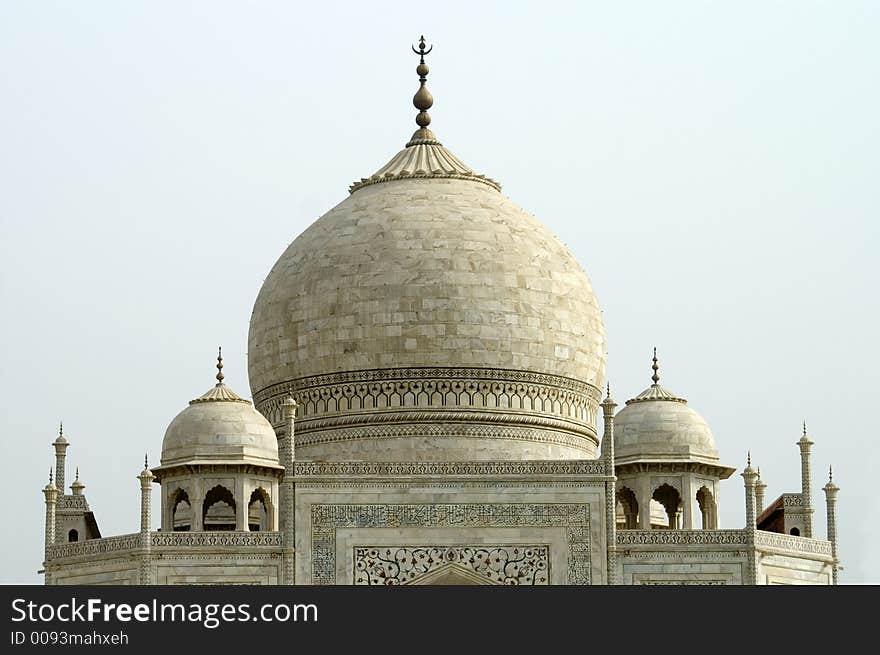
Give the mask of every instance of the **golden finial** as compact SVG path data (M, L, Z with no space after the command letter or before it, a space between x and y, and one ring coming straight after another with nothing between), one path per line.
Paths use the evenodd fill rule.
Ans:
M75 473L75 481L79 481L79 470L77 465Z
M747 467L751 468L751 458L750 451L748 451L747 454Z
M832 466L829 465L829 482L831 482L833 481L832 476Z
M218 354L216 367L218 371L216 378L218 380L217 385L218 386L222 385L223 383L224 376L222 372L223 365L222 356L222 347L218 347Z
M419 47L412 46L412 51L420 56L420 60L415 72L419 75L420 87L413 98L413 104L419 111L415 119L419 128L413 135L408 145L415 145L423 141L436 141L433 133L427 129L431 122L431 118L427 111L433 104L433 98L426 86L426 77L429 72L429 68L425 62L425 56L432 51L433 46L426 47L425 37L421 35L419 42Z
M148 467L148 458L147 453L145 453L144 460L144 468L147 469Z
M652 367L653 371L652 380L654 385L658 384L660 378L658 372L659 368L658 364L657 351L656 347L654 347L653 352L653 362Z
M804 419L803 424L803 436L806 437L807 435L807 429L806 422Z
M52 486L53 486L53 471L51 466L49 469L49 485Z
M63 421L60 421L59 424L59 437L63 437Z

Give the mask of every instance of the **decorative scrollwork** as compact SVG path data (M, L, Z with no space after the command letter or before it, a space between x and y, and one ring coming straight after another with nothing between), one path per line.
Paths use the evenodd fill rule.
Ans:
M748 533L744 530L634 530L629 529L617 531L617 546L657 545L689 545L693 544L706 545L748 545Z
M496 476L500 475L521 476L550 475L605 475L605 468L603 460L538 460L536 461L495 461L445 462L441 461L397 462L342 461L338 462L299 461L295 463L295 475L300 476L342 476L346 477L369 476Z
M541 504L362 504L313 505L311 509L312 539L311 550L312 584L336 584L336 533L338 528L475 527L560 527L566 530L568 549L568 584L591 584L590 506L586 504L552 503Z
M354 548L354 585L397 585L411 582L426 574L448 565L457 565L492 583L514 585L549 585L549 547L544 545L482 545L461 547L435 546L406 547L386 546L364 546Z
M278 428L284 423L280 403L291 394L297 402L303 431L327 427L319 422L309 425L310 421L405 407L432 409L443 412L451 410L502 410L512 415L541 415L579 424L581 428L591 430L596 418L600 392L590 384L576 379L518 370L469 368L436 368L380 369L344 372L308 377L277 384L254 393L255 406Z
M768 548L799 553L807 553L827 556L831 558L832 552L832 545L830 541L825 541L802 537L769 532L758 530L755 534L755 545L760 548Z

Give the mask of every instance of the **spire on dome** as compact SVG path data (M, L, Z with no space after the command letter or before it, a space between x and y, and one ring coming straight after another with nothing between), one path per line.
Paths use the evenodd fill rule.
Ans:
M63 431L63 422L59 422L59 431L58 435L56 439L53 443L59 445L68 444L68 442L64 436Z
M433 98L426 86L426 77L429 72L429 68L425 62L425 56L433 50L433 44L427 48L423 34L419 41L419 47L412 46L413 52L419 55L420 59L416 71L419 76L420 87L413 98L413 106L419 110L415 120L419 128L413 135L407 147L426 143L438 144L435 135L427 128L431 121L428 111L433 105Z
M425 62L425 56L432 51L433 46L427 46L423 35L419 41L418 49L412 45L412 49L419 57L419 63L415 69L419 77L420 86L413 98L413 104L418 111L415 121L419 127L406 144L387 164L370 176L354 183L348 188L351 193L366 186L394 180L439 178L468 180L488 185L497 191L501 188L500 184L482 174L477 174L440 143L428 126L432 122L428 111L433 105L433 98L426 86L426 77L430 69Z
M217 385L218 386L222 385L223 383L224 376L222 372L223 365L222 356L222 347L218 347L218 354L216 367L218 371L216 378L218 380Z
M653 362L652 367L653 371L652 380L654 386L658 385L659 381L659 376L658 372L659 368L658 364L657 351L656 347L654 347L653 352Z
M216 367L218 371L216 377L217 383L205 393L201 396L191 401L190 404L202 402L231 401L247 403L251 402L240 397L227 386L223 383L225 377L222 372L223 366L222 347L218 347L218 354Z

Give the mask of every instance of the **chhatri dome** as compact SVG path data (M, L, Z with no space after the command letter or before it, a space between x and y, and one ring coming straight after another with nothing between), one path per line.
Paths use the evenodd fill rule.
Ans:
M420 40L419 88L413 100L418 128L404 148L374 174L351 185L350 195L301 233L276 262L257 297L250 322L248 364L254 402L279 430L283 429L281 402L291 392L298 404L296 447L299 459L362 460L588 459L595 456L599 447L595 424L605 372L605 337L601 312L587 275L566 246L542 224L500 193L500 184L468 167L439 142L429 127L433 99L426 86L425 39Z
M172 420L167 429L162 443L161 466L165 468L179 465L208 464L240 464L244 463L279 468L277 438L272 427L262 414L257 411L249 401L240 397L223 383L222 355L218 354L216 384L204 394L194 400Z
M708 424L703 417L687 404L686 400L667 390L659 384L659 369L656 350L654 348L652 385L631 399L626 401L626 406L616 415L614 427L615 460L618 465L624 465L635 461L696 462L718 465L719 457L714 438Z

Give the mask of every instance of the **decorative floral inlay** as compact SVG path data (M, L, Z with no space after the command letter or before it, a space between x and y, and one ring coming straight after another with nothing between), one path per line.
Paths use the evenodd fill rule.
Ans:
M492 583L514 585L549 585L549 547L544 545L482 545L461 547L445 546L364 546L354 548L354 585L397 585L411 582L424 575L450 565L461 567Z

